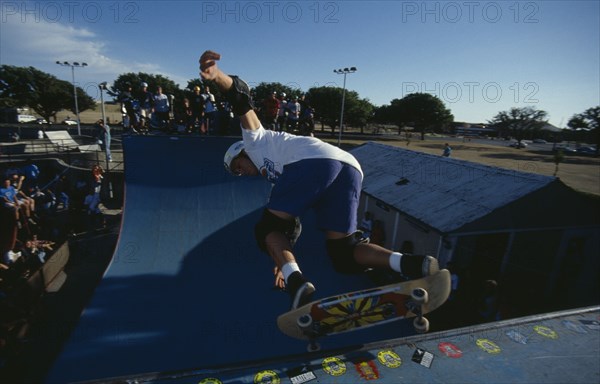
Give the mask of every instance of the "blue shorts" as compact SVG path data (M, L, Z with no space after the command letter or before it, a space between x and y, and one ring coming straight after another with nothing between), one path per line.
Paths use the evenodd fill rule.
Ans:
M355 232L357 227L357 212L361 190L362 176L360 172L350 165L336 160L324 159L306 159L285 166L281 175L277 180L272 190L267 208L274 210L285 212L295 217L299 217L311 208L315 210L318 228L322 230L349 233Z

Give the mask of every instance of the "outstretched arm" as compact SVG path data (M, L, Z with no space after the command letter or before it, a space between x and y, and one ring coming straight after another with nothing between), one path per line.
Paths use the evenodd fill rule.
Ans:
M219 69L216 62L221 59L221 55L215 52L209 50L204 52L201 56L199 61L200 65L200 74L203 79L207 80L211 80L215 82L222 92L227 93L233 88L233 78ZM239 115L242 126L246 129L251 130L256 130L261 126L260 121L253 109L251 109L241 115Z

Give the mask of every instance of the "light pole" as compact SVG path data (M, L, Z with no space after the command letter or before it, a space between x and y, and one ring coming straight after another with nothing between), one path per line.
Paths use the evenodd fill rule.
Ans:
M105 107L103 96L104 90L107 90L107 82L103 82L98 85L100 92L101 102L103 129L104 134L102 135L104 143L105 148L106 162L106 169L109 170L109 162L112 161L112 157L110 149L111 141L110 128L107 124L106 120ZM112 199L112 185L113 184L109 183L110 193Z
M103 91L106 90L107 90L107 82L103 82L98 85L100 92L101 101L102 115L102 119L104 124L106 124L105 106L104 104L103 95Z
M341 145L341 139L343 127L343 121L345 101L346 81L346 75L354 72L358 69L355 67L349 67L351 68L335 69L334 68L334 73L338 74L342 74L344 75L343 86L343 93L341 109L340 124L339 134L338 139L338 147L342 146Z
M74 95L76 115L77 119L77 125L78 135L81 135L81 131L79 113L77 97L77 93L75 81L75 67L86 67L87 63L83 62L83 63L74 62L72 63L65 61L64 62L56 61L56 64L63 66L67 66L71 67L72 73L72 79Z

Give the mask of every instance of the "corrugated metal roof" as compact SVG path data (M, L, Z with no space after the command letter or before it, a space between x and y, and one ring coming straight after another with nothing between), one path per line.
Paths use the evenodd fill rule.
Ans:
M364 174L363 191L404 213L442 232L448 232L487 215L493 211L551 183L556 178L495 167L466 161L423 153L373 142L369 142L350 151L360 161Z

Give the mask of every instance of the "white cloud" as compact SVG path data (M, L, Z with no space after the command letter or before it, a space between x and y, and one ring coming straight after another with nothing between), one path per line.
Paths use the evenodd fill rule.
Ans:
M23 66L32 66L42 71L53 74L61 79L70 80L70 73L56 65L56 61L86 62L89 66L76 72L76 81L86 89L84 85L95 84L101 81L112 81L121 74L128 72L160 73L178 82L183 81L176 76L171 76L161 69L161 64L129 60L124 56L118 57L118 50L114 50L115 54L107 54L113 49L111 42L106 40L96 32L87 28L47 21L42 18L37 19L33 17L24 18L15 13L12 18L2 15L0 41L0 64Z

